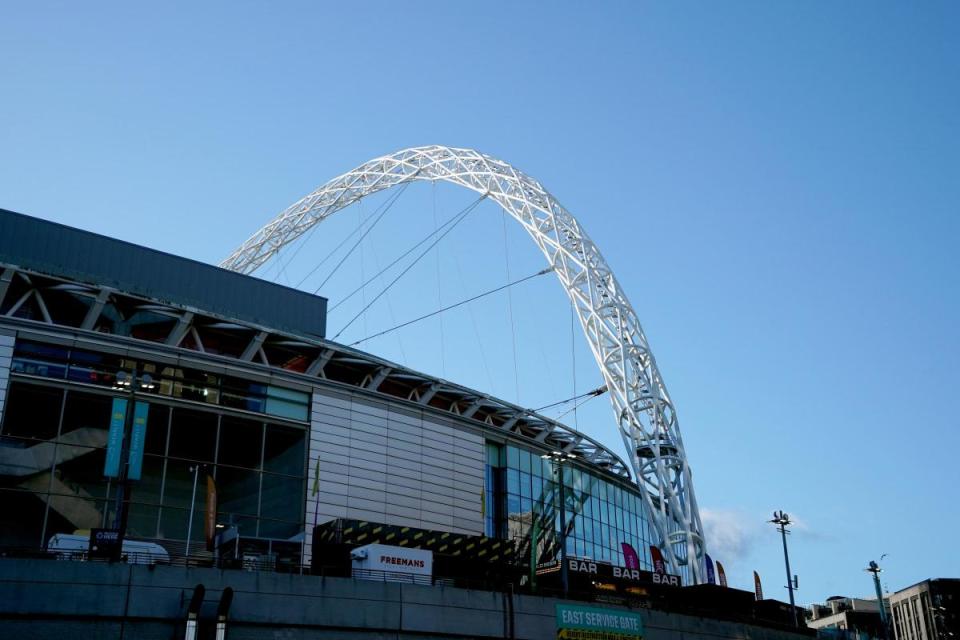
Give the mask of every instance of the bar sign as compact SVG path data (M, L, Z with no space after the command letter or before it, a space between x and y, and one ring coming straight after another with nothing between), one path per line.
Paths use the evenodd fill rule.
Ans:
M149 404L145 402L136 402L134 408L134 415L129 454L128 473L128 478L132 480L139 480L141 476L142 465L144 450Z
M114 398L112 406L107 443L107 450L103 475L109 477L119 477L120 461L122 449L127 405L127 398Z

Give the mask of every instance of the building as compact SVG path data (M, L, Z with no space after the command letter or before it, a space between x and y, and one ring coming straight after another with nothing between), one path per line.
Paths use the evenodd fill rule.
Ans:
M127 537L156 543L177 557L187 553L204 558L205 476L213 478L217 493L216 526L270 550L275 545L297 546L299 562L309 563L314 525L341 518L514 540L524 557L533 545L538 563L557 555L560 526L558 481L561 474L567 502L567 554L623 566L622 542L636 548L643 569L651 570L649 545L657 543L642 500L622 458L581 432L488 395L324 339L326 299L186 259L0 209L0 502L7 517L0 520L0 547L44 548L53 536L114 526L119 482L104 475L113 402L133 394L147 406L141 477L130 487ZM543 456L554 450L573 454L560 473ZM138 376L132 388L123 384L121 372Z
M893 626L896 640L941 640L956 636L960 631L958 624L958 613L960 613L960 579L929 579L896 592L889 597Z
M884 638L883 626L877 600L835 596L830 598L823 604L813 604L806 610L806 623L809 628L818 630L822 636L841 638Z

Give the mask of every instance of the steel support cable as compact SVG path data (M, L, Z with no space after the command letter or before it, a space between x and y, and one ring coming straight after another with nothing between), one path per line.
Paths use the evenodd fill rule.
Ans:
M558 421L570 413L577 410L581 406L594 398L604 394L609 390L606 385L602 386L585 395L588 396L563 413L557 416L554 420Z
M439 242L447 235L475 209L489 194L484 193L461 212L452 224L441 234L422 252L408 265L383 289L365 306L344 325L332 339L335 340L348 328L382 296L408 272Z
M445 307L440 308L429 313L381 331L351 343L347 346L354 346L429 318L464 305L540 276L544 275L553 271L554 267L549 267L538 272L529 275L525 277L481 293Z
M508 312L510 324L515 386L515 402L519 404L520 400L519 381L519 370L517 358L517 351L516 328L513 310L512 294L508 289ZM510 281L510 266L506 218L506 211L502 211L503 232L505 265L507 280Z
M338 243L336 247L331 251L309 272L298 282L295 288L298 288L311 276L341 249L355 234L359 232L360 228L354 228L351 232ZM311 231L319 226L320 225L314 225Z
M475 206L479 200L455 214L449 219L433 231L429 233L382 269L376 274L364 282L358 287L345 296L341 298L338 302L328 309L328 313L331 313L358 293L365 287L391 269L421 246L450 225L458 223L460 217L466 209ZM480 198L480 201L487 196L485 195Z
M534 409L534 412L538 413L544 410L586 398L600 395L606 391L606 385L602 385L602 386L585 393L581 394L559 401Z
M371 231L390 209L412 182L407 182L381 206L384 209L378 214L375 212L371 217L376 214L376 217L371 225L364 230L360 237L335 266L330 273L321 283L313 293L319 292L357 248Z

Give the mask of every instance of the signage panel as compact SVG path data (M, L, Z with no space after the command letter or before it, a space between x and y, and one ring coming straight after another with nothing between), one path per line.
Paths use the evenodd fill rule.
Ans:
M556 604L556 613L557 638L576 640L640 640L643 636L643 626L641 616L634 612L570 604Z
M352 568L366 571L387 572L422 576L433 576L433 551L378 544L371 544L351 550Z
M615 566L608 563L576 558L568 558L567 563L568 571L572 574L584 574L601 579L612 579L624 583L653 584L675 586L681 586L680 576L669 574L655 573L638 569Z
M132 480L137 480L141 479L141 475L149 407L148 402L135 402L134 411L133 426L131 436L129 455L128 472L128 478Z
M114 398L112 406L107 443L107 449L103 472L105 477L119 477L120 461L122 449L127 406L127 398Z
M89 551L90 558L106 558L111 559L119 556L118 552L121 546L121 541L118 529L107 529L95 528L90 530Z

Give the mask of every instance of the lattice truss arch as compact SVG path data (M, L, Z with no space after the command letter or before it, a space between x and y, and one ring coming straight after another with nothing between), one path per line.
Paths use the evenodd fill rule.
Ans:
M661 540L667 561L677 568L688 564L695 582L702 582L704 545L702 527L676 414L637 316L609 266L577 221L540 183L506 163L471 149L430 146L402 150L370 161L326 183L279 214L219 264L223 268L249 274L269 260L280 249L335 212L373 193L415 180L440 180L466 187L493 200L522 225L550 263L570 299L607 386L621 434L637 481Z

